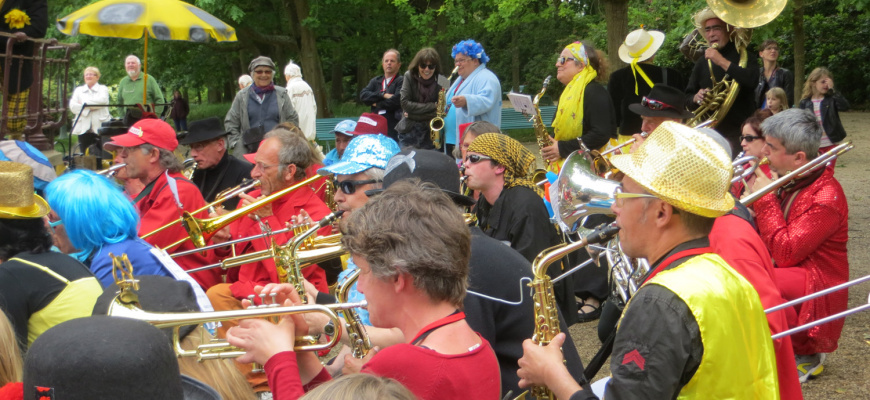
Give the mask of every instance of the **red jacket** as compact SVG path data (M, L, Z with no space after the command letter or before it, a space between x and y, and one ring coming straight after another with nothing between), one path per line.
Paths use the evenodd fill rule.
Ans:
M302 188L283 196L271 204L273 215L262 219L273 231L282 230L290 219L304 209L315 223L331 212L311 188ZM249 295L254 294L254 286L280 282L273 258L261 261L243 265L237 268L230 269L227 275L227 282L232 283L231 290L234 296L239 299L244 299ZM263 233L258 223L248 216L239 219L230 225L230 229L233 240ZM325 273L320 267L314 265L303 269L303 276L321 292L328 292ZM265 238L236 244L236 254L243 254L268 249L269 243ZM295 235L290 232L273 236L277 244L284 245ZM331 226L327 226L318 231L318 235L329 235L332 231ZM254 198L260 197L260 190L249 193Z
M736 215L729 214L716 219L709 237L711 247L736 271L744 277L758 291L762 306L767 309L785 302L774 282L774 269L769 252L759 236L749 222ZM795 362L791 339L789 336L774 341L774 346L779 382L780 398L784 400L803 399ZM770 331L774 334L788 330L785 309L767 315Z
M157 179L145 187L135 199L140 216L139 236L141 236L171 222L176 221L173 226L145 239L151 245L162 248L188 235L183 227L179 222L183 211L191 212L206 205L204 200L198 188L179 173L168 173L169 177L173 179L177 189L177 201L172 189L167 182L166 173L161 173ZM200 252L175 259L182 269L187 270L203 266L212 262L212 253L207 251L204 257ZM219 269L197 272L191 275L205 290L221 281ZM192 242L188 240L182 244L165 250L170 253L187 250L195 248ZM199 218L208 218L208 214L205 210L193 216Z
M764 196L753 204L760 236L770 251L777 268L803 268L806 272L806 295L849 281L849 268L847 254L848 228L848 204L841 186L833 176L833 171L826 168L820 173L800 181L793 187L778 194L771 193ZM839 319L795 335L795 352L799 354L829 353L835 351L845 320ZM843 311L847 308L848 294L845 289L804 303L799 307L798 324L804 324Z

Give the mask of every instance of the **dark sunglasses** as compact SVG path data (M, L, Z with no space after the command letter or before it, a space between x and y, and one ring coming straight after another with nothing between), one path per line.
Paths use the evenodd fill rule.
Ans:
M481 161L488 160L492 160L492 158L486 156L474 154L468 154L465 161L475 164Z
M335 186L339 188L344 194L350 195L355 193L358 186L375 183L382 182L382 180L369 179L371 180L349 181L335 181Z
M641 105L648 108L652 110L656 110L657 111L667 109L675 109L677 108L666 103L656 100L648 98L644 96L641 101Z
M577 59L572 57L561 57L557 58L557 63L558 65L562 65L566 63L568 61L577 61Z
M764 138L760 136L744 135L742 136L740 136L741 141L744 140L747 142L751 143L753 141L757 139L762 139Z
M436 66L436 64L420 64L420 68L424 69L435 70Z

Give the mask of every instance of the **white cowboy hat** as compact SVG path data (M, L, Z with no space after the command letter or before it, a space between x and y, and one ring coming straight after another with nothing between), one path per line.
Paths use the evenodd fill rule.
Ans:
M662 32L651 30L650 32L642 28L629 33L623 43L619 48L618 53L621 60L630 64L635 57L638 57L638 62L647 60L654 55L664 42L665 34Z

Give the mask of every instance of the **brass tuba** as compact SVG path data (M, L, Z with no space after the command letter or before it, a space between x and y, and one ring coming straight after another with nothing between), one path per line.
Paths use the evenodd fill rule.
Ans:
M731 33L731 39L734 43L740 55L738 65L742 68L746 68L748 60L747 47L751 38L752 28L766 24L776 18L786 5L787 0L774 0L762 3L758 0L706 0L709 7L715 15L728 24L736 28ZM705 95L700 105L694 112L695 116L687 121L686 125L693 127L705 121L710 121L710 127L714 128L727 114L734 102L740 89L735 79L728 79L727 73L718 83L714 75L712 62L708 59L708 67L710 71L713 87ZM706 11L702 9L698 14Z
M443 87L439 92L435 110L436 114L434 118L430 120L430 137L436 149L441 148L442 136L441 132L445 126L444 116L446 115L446 93L448 87ZM448 86L450 82L456 74L459 67L457 66L452 71L448 80Z

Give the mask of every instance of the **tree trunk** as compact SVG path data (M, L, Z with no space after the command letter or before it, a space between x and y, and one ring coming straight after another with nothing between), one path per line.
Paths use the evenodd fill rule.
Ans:
M318 118L325 118L331 115L329 108L324 76L320 58L317 50L316 39L316 35L313 30L308 27L303 25L302 22L309 17L309 4L308 0L295 0L297 22L295 22L300 28L301 65L306 77L306 82L312 87L318 107Z
M628 32L628 0L608 0L604 2L607 33L607 49L609 65L609 70L614 71L625 66L625 63L620 60L618 54L618 50L625 38Z
M794 93L793 104L799 104L805 79L805 62L806 58L805 49L805 41L806 39L804 27L804 0L794 0L793 28L794 62L794 80Z
M372 77L370 76L370 72L367 67L369 65L369 61L365 59L366 58L362 54L358 60L356 72L356 97L355 101L359 102L359 95L361 92L367 85L369 81Z
M512 51L511 68L511 90L520 92L520 62L518 38L520 26L514 26L511 30L511 47Z
M208 87L208 103L210 104L219 103L221 100L221 94L220 87L218 86L213 85Z
M332 58L333 60L331 70L331 89L330 98L337 102L341 102L343 99L343 79L342 56L342 46L338 45L333 47Z

